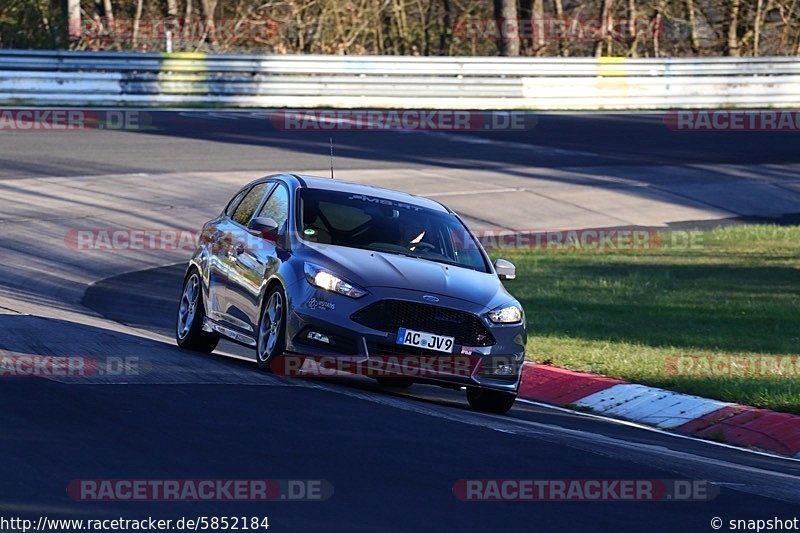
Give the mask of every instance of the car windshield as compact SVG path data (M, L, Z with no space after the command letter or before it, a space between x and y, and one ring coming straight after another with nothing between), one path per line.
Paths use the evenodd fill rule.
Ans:
M371 250L407 256L473 269L482 272L489 272L488 266L474 238L456 216L408 203L360 194L313 189L301 189L298 226L301 238L311 242Z

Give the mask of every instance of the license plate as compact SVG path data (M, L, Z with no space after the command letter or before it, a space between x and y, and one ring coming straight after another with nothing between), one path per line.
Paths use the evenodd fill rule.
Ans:
M454 337L444 336L423 332L400 328L397 335L396 340L397 344L416 347L443 352L451 353L454 347Z

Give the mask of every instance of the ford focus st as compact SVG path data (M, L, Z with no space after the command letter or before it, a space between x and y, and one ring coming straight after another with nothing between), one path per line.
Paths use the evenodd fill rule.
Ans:
M493 263L454 211L433 200L391 190L323 178L279 174L257 180L238 191L219 215L204 225L198 247L188 264L178 310L176 338L180 347L211 353L221 337L255 349L258 366L267 371L308 370L307 361L346 361L353 368L370 370L366 374L389 386L407 386L416 382L465 389L472 409L503 414L513 405L519 387L526 340L526 322L521 304L506 291L501 281L515 278L515 266L499 258Z

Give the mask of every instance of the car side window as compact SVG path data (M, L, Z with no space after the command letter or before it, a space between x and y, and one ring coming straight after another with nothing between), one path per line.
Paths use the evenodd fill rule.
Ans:
M267 183L259 183L253 187L239 204L232 216L233 221L244 226L247 225L261 201L265 192L271 184Z
M230 200L225 209L225 213L228 217L232 217L237 207L242 199L249 190L249 187L246 187L241 190Z
M257 217L267 217L272 219L278 224L278 234L281 235L285 234L287 230L289 215L289 195L287 190L283 185L278 185L260 211Z

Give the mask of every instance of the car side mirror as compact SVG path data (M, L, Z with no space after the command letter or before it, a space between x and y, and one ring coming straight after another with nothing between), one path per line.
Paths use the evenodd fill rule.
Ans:
M493 264L497 275L500 280L512 280L516 278L516 269L514 264L506 260L502 259L496 259Z
M265 217L258 217L251 219L247 226L248 231L252 234L274 242L277 241L277 235L278 225L276 221L271 218Z

